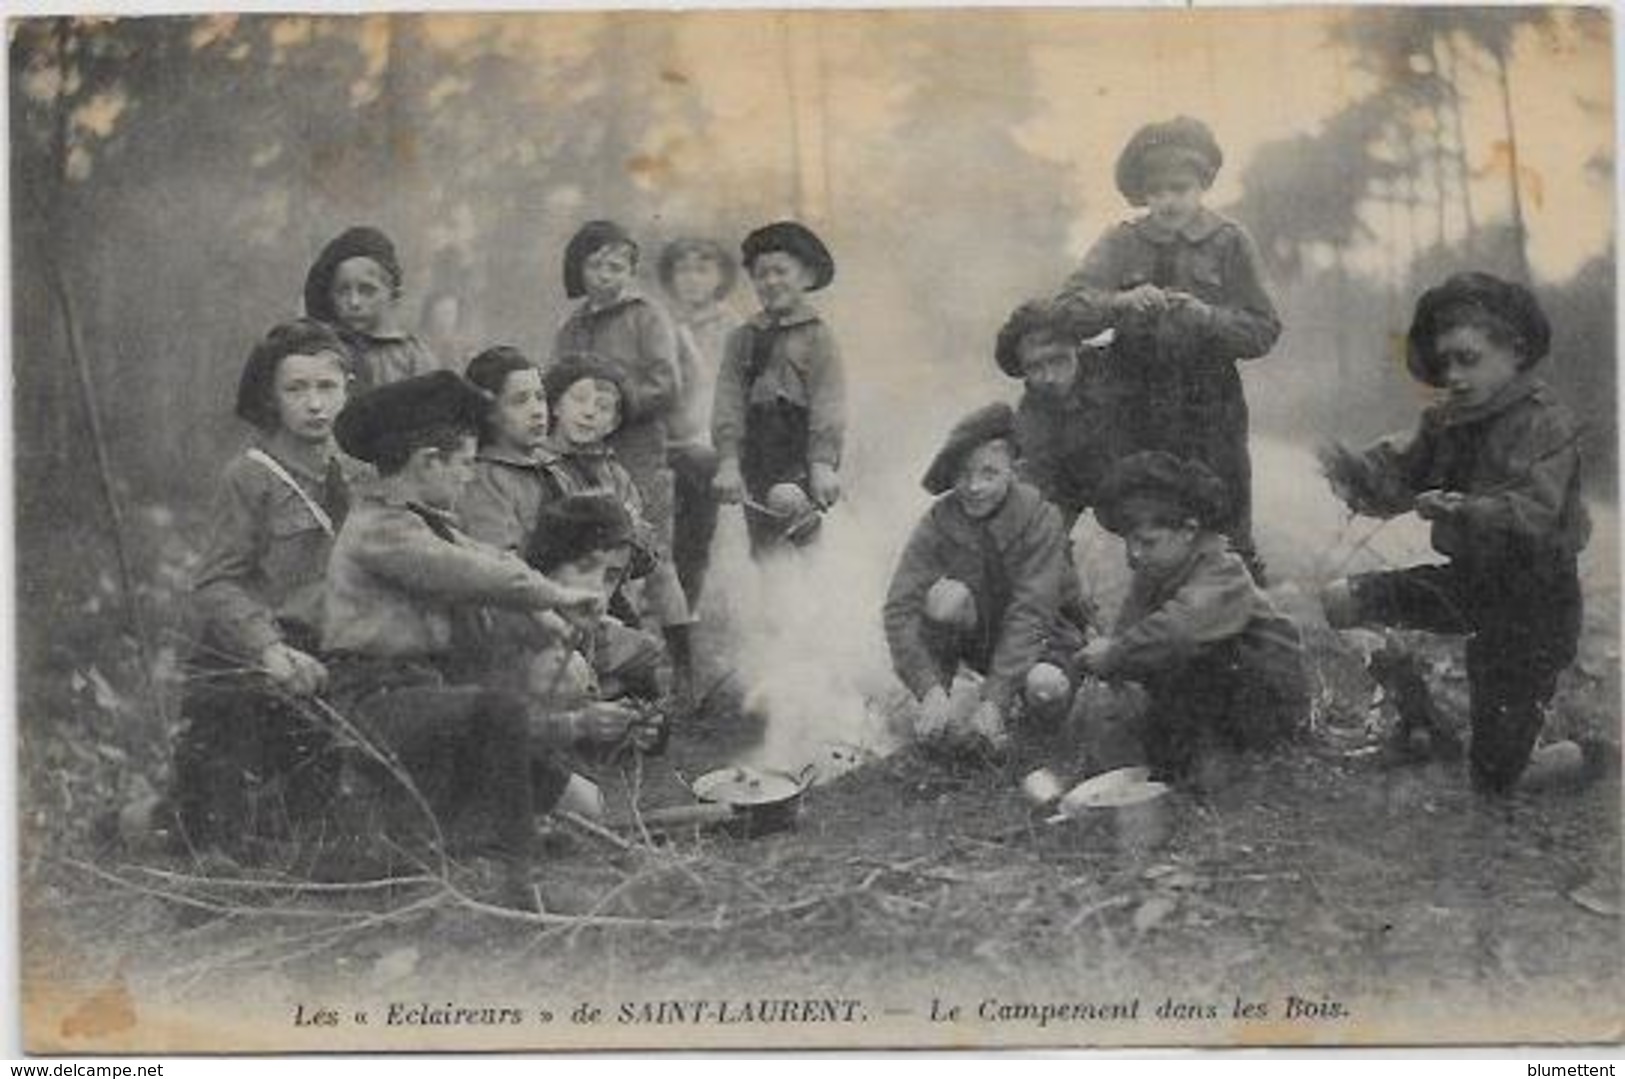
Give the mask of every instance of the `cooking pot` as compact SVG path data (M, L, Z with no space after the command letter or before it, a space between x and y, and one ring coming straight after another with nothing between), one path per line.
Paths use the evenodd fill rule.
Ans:
M816 769L811 765L795 773L736 765L713 771L697 778L691 785L692 793L702 801L728 806L734 811L730 829L746 837L753 837L794 828L798 818L802 797L810 785Z

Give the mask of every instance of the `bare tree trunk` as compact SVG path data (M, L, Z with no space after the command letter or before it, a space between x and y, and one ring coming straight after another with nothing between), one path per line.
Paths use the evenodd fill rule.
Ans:
M1459 83L1459 52L1454 36L1447 36L1445 40L1450 90L1450 111L1453 123L1456 161L1456 175L1458 180L1468 247L1472 246L1476 240L1477 226L1471 191L1471 173L1468 157Z
M1507 149L1507 160L1512 217L1518 267L1522 279L1526 282L1532 280L1527 251L1527 237L1521 192L1521 173L1512 103L1509 68L1505 47L1493 51L1500 90Z

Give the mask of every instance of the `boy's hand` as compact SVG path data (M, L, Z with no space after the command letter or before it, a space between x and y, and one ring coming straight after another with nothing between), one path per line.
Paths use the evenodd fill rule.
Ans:
M617 702L591 702L571 716L571 734L575 739L603 743L614 743L623 738L638 719L638 713L630 706Z
M1465 496L1458 492L1431 490L1417 495L1414 501L1415 512L1425 520L1438 520L1454 515L1460 511L1466 500Z
M1179 316L1186 324L1196 327L1205 326L1211 319L1213 309L1211 305L1191 294L1176 291L1167 293L1168 309Z
M915 734L919 739L928 741L942 737L948 729L950 708L948 693L939 685L930 689L922 700L914 726Z
M1141 317L1159 314L1167 309L1168 303L1168 294L1158 287L1150 284L1143 284L1134 288L1118 293L1117 303L1124 312Z
M841 493L841 487L839 477L835 469L826 463L816 462L810 466L809 483L813 500L823 509L827 509L837 502Z
M543 640L549 642L558 642L565 641L573 637L576 631L563 617L553 611L543 610L531 612L531 621L539 629Z
M719 502L725 504L737 504L743 501L744 493L744 484L738 460L733 458L727 458L720 461L712 485L713 493Z
M1104 673L1107 657L1113 645L1111 637L1099 636L1089 641L1078 653L1076 659L1090 673L1098 675Z
M309 696L314 694L325 684L327 677L326 668L319 660L282 642L276 642L267 647L261 654L261 665L272 682L280 688L297 696Z
M977 708L971 718L971 728L974 733L982 737L995 751L1001 751L1008 747L1010 738L1002 713L998 705L992 701L984 700Z

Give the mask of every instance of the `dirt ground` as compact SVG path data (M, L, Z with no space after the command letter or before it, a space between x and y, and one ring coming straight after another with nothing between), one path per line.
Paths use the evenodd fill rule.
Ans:
M1244 996L1342 1001L1356 1021L1310 1034L1263 1026L1252 1040L1411 1040L1621 1036L1620 794L1619 779L1488 802L1471 793L1461 764L1379 768L1369 751L1389 722L1352 648L1322 627L1308 633L1319 690L1312 729L1301 742L1269 757L1233 759L1171 804L1167 841L1146 850L1125 846L1100 826L1035 824L1016 786L1027 759L996 766L929 759L913 749L844 761L808 792L795 831L750 839L713 831L680 833L649 846L634 828L628 850L559 825L539 888L550 915L527 921L479 905L480 864L383 887L312 892L268 866L219 866L106 848L94 822L162 779L164 740L138 699L133 643L100 639L108 582L66 601L78 581L39 576L33 601L75 612L25 654L23 890L26 979L40 1009L30 1043L86 1050L135 1038L141 1027L85 1009L84 995L110 992L134 1014L201 1015L228 1002L256 1031L233 1044L286 1044L286 1013L313 994L348 1000L524 999L562 1010L575 1001L779 993L846 993L918 1016L944 984L983 997L1206 1002ZM701 640L707 708L635 782L643 807L687 801L681 780L748 756L764 735L714 625ZM1618 590L1607 580L1592 589L1582 659L1565 676L1547 735L1619 732ZM1213 1040L1212 1025L1167 1023L1130 1030L999 1028L978 1037L1015 1043ZM1434 692L1458 723L1465 712L1458 646L1427 645ZM613 813L625 817L630 774L602 772ZM626 1046L662 1036L637 1030L608 1035ZM1076 760L1050 761L1072 779Z

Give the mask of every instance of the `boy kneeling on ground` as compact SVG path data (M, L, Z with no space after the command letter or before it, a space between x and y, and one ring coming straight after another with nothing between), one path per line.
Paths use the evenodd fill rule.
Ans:
M922 486L938 498L917 525L894 572L884 606L884 624L893 663L900 678L922 703L915 732L925 741L984 742L995 751L1003 751L1009 743L1008 723L1021 703L1033 718L1055 722L1064 716L1072 691L1068 659L1083 641L1081 628L1064 619L1062 609L1082 610L1081 587L1072 564L1060 512L1030 486L1016 479L1015 418L1010 406L1000 403L981 408L956 424L925 475ZM964 730L951 723L949 694L961 663L984 676L979 701Z
M646 751L657 751L664 743L668 728L660 709L665 695L661 675L663 652L660 640L607 614L586 626L571 640L555 640L531 657L523 672L527 694L550 717L545 729L538 732L545 744L558 724L567 724L582 741L597 742L624 741ZM567 496L542 508L526 557L530 565L562 586L596 593L606 604L624 580L645 575L653 565L653 556L637 542L637 531L627 508L608 491Z
M335 435L345 452L376 467L380 483L354 506L340 531L328 565L323 644L329 667L329 700L370 741L399 762L439 819L466 813L484 826L479 837L503 870L498 901L525 909L536 905L530 875L536 837L535 811L554 808L572 784L571 773L550 760L536 761L527 702L516 694L456 679L457 631L486 606L528 613L538 643L570 632L563 617L589 624L601 615L603 602L597 592L563 587L527 566L518 556L480 544L459 530L452 510L473 472L476 430L489 402L480 390L453 372L438 372L388 384L351 401L335 422Z
M1408 337L1408 366L1416 379L1446 392L1442 402L1424 411L1414 436L1385 440L1361 454L1328 445L1321 458L1335 489L1355 512L1385 519L1413 510L1432 524L1432 545L1450 562L1354 576L1328 584L1321 597L1328 621L1336 628L1375 624L1467 635L1466 662L1471 711L1470 778L1480 792L1504 795L1524 773L1559 674L1575 658L1581 623L1581 595L1576 561L1589 536L1589 520L1581 497L1579 431L1570 414L1532 370L1547 353L1552 330L1528 289L1480 272L1454 275L1419 299ZM1386 669L1398 668L1425 703L1425 690L1411 660L1389 654L1381 658ZM1402 736L1418 717L1402 715Z
M1215 741L1234 749L1262 749L1291 735L1305 723L1309 701L1301 641L1296 627L1276 610L1255 583L1245 561L1213 527L1227 515L1224 485L1205 465L1150 450L1125 457L1107 477L1095 512L1102 526L1123 538L1133 577L1112 635L1092 640L1077 657L1083 668L1105 679L1140 682L1148 698L1143 724L1142 746L1154 779L1177 782L1194 778L1204 747Z

